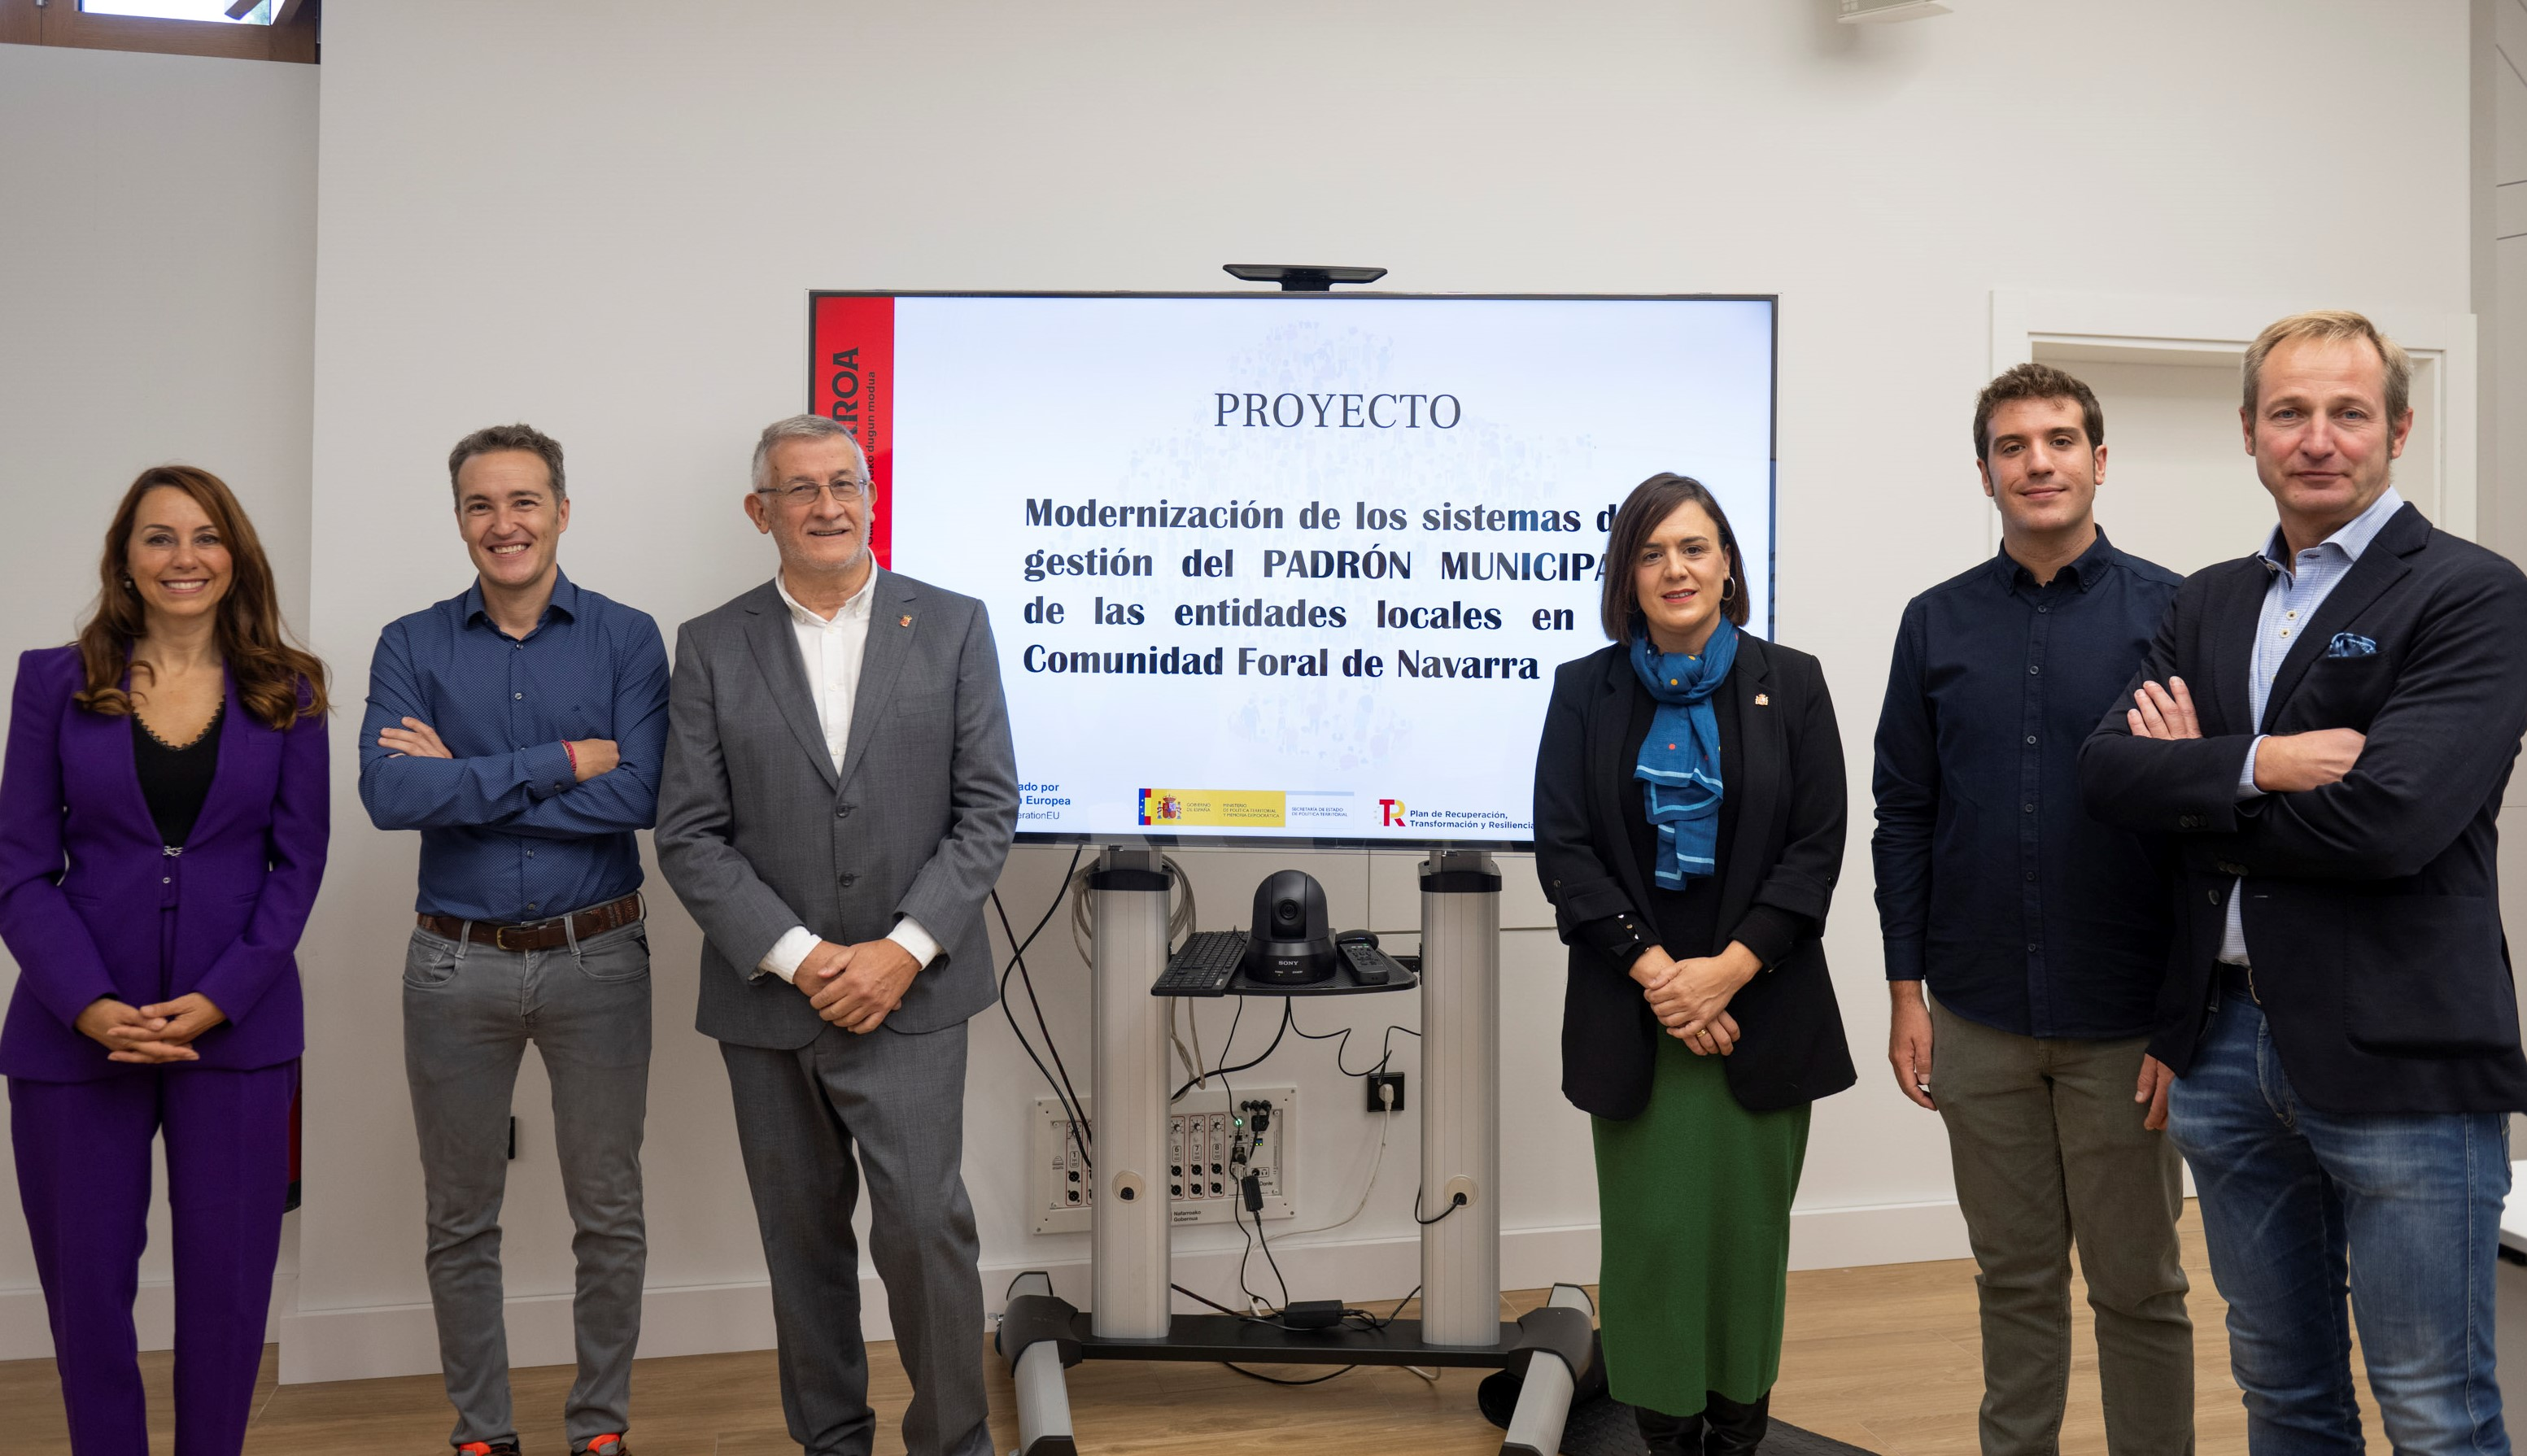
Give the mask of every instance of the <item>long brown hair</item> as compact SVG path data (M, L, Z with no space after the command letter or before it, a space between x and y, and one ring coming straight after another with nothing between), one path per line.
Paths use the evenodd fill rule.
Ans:
M132 711L129 695L120 684L128 670L137 681L150 666L132 660L131 651L146 629L143 602L129 577L128 548L139 506L149 491L163 486L183 491L204 510L232 558L232 583L217 608L216 640L244 706L253 716L276 729L284 729L300 718L322 716L328 711L327 673L322 661L286 640L268 559L245 513L228 486L210 472L170 464L143 471L127 491L106 533L100 568L101 590L95 609L77 636L87 687L74 698L81 708L106 716L126 716Z
M1737 539L1718 499L1698 479L1671 473L1659 473L1640 483L1621 506L1611 527L1605 560L1601 604L1601 624L1610 640L1621 643L1632 636L1634 620L1639 616L1633 569L1650 533L1677 509L1686 504L1698 505L1710 516L1718 531L1735 588L1722 603L1722 613L1733 626L1745 627L1751 618L1748 583Z

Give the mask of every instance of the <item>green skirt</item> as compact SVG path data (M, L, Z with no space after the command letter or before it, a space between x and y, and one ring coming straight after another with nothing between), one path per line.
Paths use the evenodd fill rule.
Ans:
M1600 1322L1607 1372L1615 1398L1667 1415L1687 1416L1704 1410L1709 1392L1750 1403L1769 1391L1778 1378L1784 1313L1789 1213L1801 1171L1811 1113L1809 1105L1759 1114L1742 1109L1728 1086L1722 1057L1697 1057L1674 1037L1661 1034L1650 1103L1631 1121L1592 1119L1601 1214Z

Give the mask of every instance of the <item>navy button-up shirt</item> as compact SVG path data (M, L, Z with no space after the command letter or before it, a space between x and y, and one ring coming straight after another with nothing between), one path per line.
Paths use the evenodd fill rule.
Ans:
M2005 553L1916 597L1904 612L1876 741L1874 862L1888 979L1921 979L1950 1012L2004 1031L2046 1038L2120 1038L2148 1032L2173 927L2166 879L2151 845L2088 817L2077 784L2078 749L2130 680L2180 582L2173 573L2113 548L2101 531L2092 547L2042 586Z
M513 923L541 920L620 898L642 885L635 830L652 827L668 719L669 666L658 628L649 616L576 585L558 574L552 601L534 631L511 639L488 618L479 586L392 623L383 631L374 659L360 745L362 800L379 828L422 830L418 911L462 919ZM454 758L403 757L379 746L379 733L407 716L432 726ZM611 771L577 783L564 741L614 739L621 763Z

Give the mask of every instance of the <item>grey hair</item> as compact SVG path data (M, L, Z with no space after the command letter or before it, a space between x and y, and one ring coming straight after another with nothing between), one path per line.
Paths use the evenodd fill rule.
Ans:
M813 440L839 437L850 442L859 462L863 479L869 475L869 464L865 452L850 428L825 417L811 414L801 414L779 420L765 427L760 434L752 456L751 476L753 488L762 489L770 484L771 455L780 444L797 440Z

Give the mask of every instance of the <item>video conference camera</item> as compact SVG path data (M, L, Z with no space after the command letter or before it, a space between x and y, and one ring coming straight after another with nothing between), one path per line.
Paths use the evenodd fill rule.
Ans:
M1323 889L1313 876L1293 868L1274 872L1260 882L1255 893L1247 953L1247 975L1254 980L1278 984L1306 984L1332 978L1339 963Z

